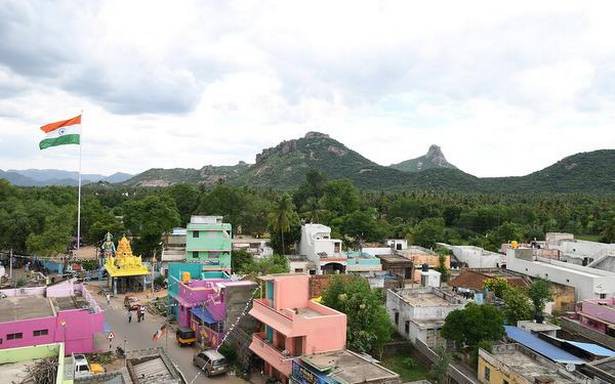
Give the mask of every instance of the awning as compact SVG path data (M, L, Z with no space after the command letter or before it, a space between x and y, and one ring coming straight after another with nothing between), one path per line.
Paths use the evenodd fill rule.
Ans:
M205 323L210 324L216 324L217 322L211 314L204 308L200 306L198 307L193 307L191 311L193 316L197 317L199 319Z

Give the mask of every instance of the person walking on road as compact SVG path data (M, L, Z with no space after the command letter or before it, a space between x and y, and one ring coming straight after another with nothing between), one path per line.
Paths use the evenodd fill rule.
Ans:
M128 323L131 323L132 317L132 311L131 313L130 309L128 309Z
M139 310L140 316L142 321L144 321L145 315L145 307L143 306L141 306Z
M110 304L110 295L108 292L106 295L106 301L109 306Z

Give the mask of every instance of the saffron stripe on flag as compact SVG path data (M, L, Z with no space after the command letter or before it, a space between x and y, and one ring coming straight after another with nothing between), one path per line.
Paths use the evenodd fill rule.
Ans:
M79 124L81 123L81 114L70 119L47 124L39 128L43 131L43 132L48 133L57 129L63 127Z

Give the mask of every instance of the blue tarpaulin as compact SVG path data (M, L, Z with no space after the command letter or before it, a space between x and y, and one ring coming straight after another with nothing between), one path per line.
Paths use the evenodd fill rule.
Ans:
M608 349L596 344L579 342L567 340L560 340L566 343L573 345L583 350L596 356L600 356L607 357L615 356L615 351Z
M193 307L191 311L193 315L201 320L205 323L209 324L213 324L217 323L217 322L209 312L206 308L200 307Z
M566 364L570 363L576 365L585 364L586 361L571 354L547 342L532 334L514 326L505 326L505 330L507 337L539 354L544 356L554 362Z

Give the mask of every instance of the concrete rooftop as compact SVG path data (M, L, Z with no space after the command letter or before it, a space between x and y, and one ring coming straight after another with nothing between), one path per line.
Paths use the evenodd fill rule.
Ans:
M490 354L504 365L509 367L524 377L532 379L541 376L555 379L555 383L562 384L573 384L577 382L557 374L552 367L546 367L539 361L518 350L492 353Z
M0 322L6 322L44 317L50 317L54 315L53 309L49 300L42 296L18 296L16 297L9 297L0 299Z
M398 293L407 303L416 306L447 306L450 304L449 301L431 292L422 292L415 290L404 290Z
M302 357L302 360L321 371L325 371L333 368L332 372L329 376L340 382L351 384L361 383L394 378L399 376L395 373L355 353L345 350L334 352L310 355Z

